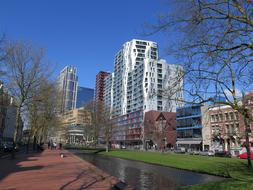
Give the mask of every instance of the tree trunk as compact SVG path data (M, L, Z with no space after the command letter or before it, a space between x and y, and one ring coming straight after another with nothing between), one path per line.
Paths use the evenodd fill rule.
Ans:
M14 133L13 142L13 148L11 156L14 160L15 156L15 148L17 143L19 130L20 130L20 114L21 106L19 105L17 106L16 119L16 123L15 123L16 125Z
M33 151L37 150L36 149L36 140L37 142L36 136L34 136L33 141Z
M28 135L28 139L26 147L26 153L28 154L29 153L29 149L30 139L30 135Z
M16 121L16 125L14 135L13 141L16 146L16 144L18 139L18 135L20 128L20 111L21 107L19 106L17 106Z
M250 145L249 140L249 136L248 132L249 134L249 130L248 117L247 119L245 115L244 117L245 133L246 145L247 155L248 167L252 168L250 167L252 167L251 158Z

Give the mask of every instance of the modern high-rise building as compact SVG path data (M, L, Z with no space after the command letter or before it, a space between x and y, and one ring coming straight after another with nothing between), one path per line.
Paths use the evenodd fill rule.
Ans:
M105 79L110 73L104 71L100 71L96 76L96 84L95 99L98 101L102 101L103 103L104 99L104 91Z
M105 78L105 85L104 98L108 107L110 104L112 108L112 116L114 117L141 110L145 112L152 110L171 112L175 112L177 107L182 106L183 92L182 90L183 82L182 74L184 69L179 65L167 64L165 60L158 60L158 50L157 45L155 42L140 40L131 40L133 41L126 42L117 54L116 53L115 59L114 72Z
M78 79L77 74L77 69L73 66L66 66L60 73L59 77L58 78L58 85L61 95L61 110L59 111L64 112L76 108L77 92Z
M76 108L80 108L80 107L84 106L90 102L94 99L94 89L78 86L77 95Z
M183 69L181 66L172 64L167 64L165 60L158 59L158 48L156 43L151 41L135 40L135 39L125 43L115 57L113 72L105 78L104 97L104 104L111 108L111 114L113 125L118 127L115 134L113 136L113 143L118 145L135 146L139 147L146 140L143 133L145 128L144 117L146 113L152 110L160 112L176 112L176 107L183 107ZM172 142L172 139L168 139L168 142Z

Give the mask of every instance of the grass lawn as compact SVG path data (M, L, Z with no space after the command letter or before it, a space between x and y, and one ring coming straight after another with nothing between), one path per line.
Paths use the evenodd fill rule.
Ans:
M118 157L132 160L141 161L148 163L157 164L167 166L199 172L217 175L227 177L231 177L231 179L219 182L214 182L186 187L182 189L204 190L206 189L219 190L253 190L253 169L247 169L247 161L234 158L227 158L213 157L193 155L177 154L172 153L144 152L139 151L117 150L107 152L101 152L102 155Z

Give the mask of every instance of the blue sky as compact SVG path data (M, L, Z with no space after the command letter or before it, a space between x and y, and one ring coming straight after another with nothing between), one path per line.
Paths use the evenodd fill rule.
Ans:
M165 58L169 62L173 62L173 58L166 56L165 50L168 38L161 34L145 36L142 33L144 23L154 23L155 17L158 13L165 12L168 8L164 0L69 0L0 0L0 34L5 33L8 39L28 41L34 43L36 46L45 48L46 52L46 57L51 63L56 65L55 72L55 77L65 65L74 65L78 68L79 85L87 87L94 88L95 84L95 75L101 70L112 71L114 56L120 48L123 43L134 38L156 41L159 46L161 58Z

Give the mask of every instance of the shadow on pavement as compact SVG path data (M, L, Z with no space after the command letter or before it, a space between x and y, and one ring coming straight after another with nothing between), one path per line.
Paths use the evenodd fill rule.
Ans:
M25 162L36 161L37 159L33 157L35 157L41 154L41 152L39 152L34 153L28 153L30 154L20 153L16 154L14 159L10 158L12 157L10 156L6 158L0 158L0 181L2 180L9 175L13 173L25 171L34 170L39 170L43 168L43 166L31 166L25 167L20 164L21 162Z

